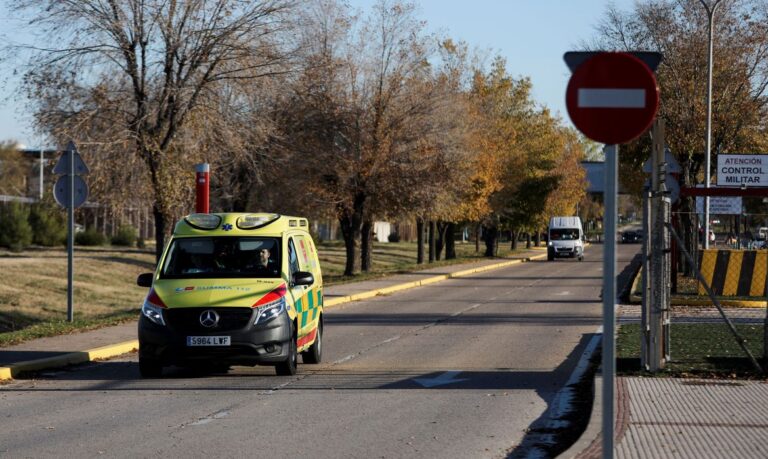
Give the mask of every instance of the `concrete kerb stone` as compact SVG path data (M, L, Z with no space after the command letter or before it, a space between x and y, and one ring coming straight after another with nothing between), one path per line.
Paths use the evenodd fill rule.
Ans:
M374 297L380 295L384 295L403 290L431 284L453 278L458 278L482 272L505 267L533 260L543 259L547 255L535 255L533 256L484 266L431 277L418 281L404 283L360 293L326 300L323 307L331 307L351 302Z
M595 376L593 386L593 403L588 423L585 430L576 442L568 449L558 456L564 459L589 459L601 457L602 445L602 374L600 369Z
M53 357L22 362L0 368L0 380L12 379L21 373L51 368L58 368L73 364L85 363L93 360L109 358L137 350L139 345L137 339L83 351L68 353ZM527 258L503 262L444 275L435 276L419 281L404 283L360 293L352 295L329 299L324 302L324 307L331 307L364 299L439 282L447 279L461 277L477 273L501 268L528 261L544 258L547 255L536 255Z
M113 357L138 350L138 340L131 340L124 342L100 347L87 350L68 353L57 356L21 362L10 365L6 367L0 367L0 380L12 379L20 374L24 372L36 371L46 369L64 367L68 365L84 363L100 359L104 359Z

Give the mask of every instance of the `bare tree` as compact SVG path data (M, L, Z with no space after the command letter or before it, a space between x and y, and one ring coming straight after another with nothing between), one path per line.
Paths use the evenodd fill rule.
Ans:
M253 80L281 71L286 55L281 48L281 37L287 26L286 16L292 4L286 0L243 1L239 0L134 0L112 1L88 0L11 0L12 9L31 14L33 27L46 32L47 46L37 47L25 81L33 101L51 89L63 98L69 95L55 90L61 81L82 92L92 92L98 87L103 93L101 99L94 99L94 109L112 111L122 136L113 140L129 143L129 152L138 156L147 167L153 198L158 257L162 250L169 219L183 194L178 191L179 154L183 151L178 138L201 110L215 110L220 87L227 82ZM75 105L70 111L79 112Z
M705 145L707 50L707 18L705 10L699 2L658 0L637 2L633 10L624 12L613 7L609 8L593 42L583 45L591 49L649 50L661 52L664 58L656 72L661 94L660 116L665 120L667 143L683 169L682 186L691 186L702 181ZM725 152L762 151L766 146L765 127L768 103L768 11L763 0L736 0L722 3L714 23L713 120L712 153ZM636 175L636 168L650 156L650 142L642 137L622 150L622 175ZM685 198L681 214L689 252L696 249L693 200Z
M424 34L421 23L414 18L414 8L411 4L383 1L376 4L369 20L361 21L340 4L330 1L315 2L305 16L306 30L310 32L303 74L297 82L285 119L286 130L305 176L313 199L321 206L333 206L344 237L346 250L345 275L353 275L357 270L359 243L363 242L361 268L370 268L372 225L375 218L396 216L411 210L423 195L424 188L438 186L430 177L446 156L445 142L440 139L441 117L437 114L446 100L443 96L445 87L437 80L429 59L437 42Z

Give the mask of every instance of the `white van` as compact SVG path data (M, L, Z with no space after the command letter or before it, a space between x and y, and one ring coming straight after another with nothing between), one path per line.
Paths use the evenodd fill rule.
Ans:
M550 219L548 231L548 260L551 261L558 257L568 257L572 258L576 257L579 261L583 261L584 243L584 235L580 217L576 216L557 216Z

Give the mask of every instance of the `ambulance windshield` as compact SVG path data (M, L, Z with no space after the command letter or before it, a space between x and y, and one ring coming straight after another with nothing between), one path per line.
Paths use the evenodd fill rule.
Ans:
M167 278L280 278L279 260L280 252L280 242L279 238L241 237L194 237L192 238L178 238L173 241L166 257L161 276Z

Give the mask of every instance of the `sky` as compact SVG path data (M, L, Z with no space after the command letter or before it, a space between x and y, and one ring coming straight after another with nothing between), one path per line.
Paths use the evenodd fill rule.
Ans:
M554 114L561 117L564 125L571 126L565 106L565 92L570 73L563 60L564 52L577 49L580 43L596 36L595 28L604 16L608 5L612 4L622 10L630 10L635 0L423 0L415 2L419 9L419 18L425 21L428 31L446 34L454 39L467 42L470 47L506 58L508 72L516 78L529 77L533 87L532 96L535 101L550 108ZM13 74L13 67L7 63L0 66L0 141L15 140L29 147L40 146L41 140L32 129L29 117L24 114L25 100L18 94L18 77ZM4 17L5 26L0 39L22 41L29 32L21 22ZM376 0L348 0L352 7L367 11Z

